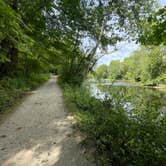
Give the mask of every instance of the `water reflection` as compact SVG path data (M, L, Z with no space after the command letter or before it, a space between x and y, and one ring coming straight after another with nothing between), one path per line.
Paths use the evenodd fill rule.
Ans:
M157 115L163 116L166 112L166 93L161 92L157 90L134 86L126 85L128 86L121 86L120 82L113 85L114 86L99 84L92 84L90 85L90 89L92 93L92 95L99 99L104 100L105 100L109 99L112 103L113 105L120 104L126 111L129 114L135 115L135 114L139 115L141 112L141 115L143 111L147 113L152 113L148 115L153 117L150 118L155 118L159 116Z

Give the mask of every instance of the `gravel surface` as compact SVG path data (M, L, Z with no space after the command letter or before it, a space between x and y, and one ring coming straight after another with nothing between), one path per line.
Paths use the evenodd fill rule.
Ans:
M72 127L73 117L69 114L65 108L63 101L62 92L56 82L57 78L53 76L49 81L39 88L34 91L28 96L24 99L22 103L17 106L11 115L6 118L0 126L0 166L92 166L93 164L87 159L87 155L84 148L80 144L81 139L79 135L75 134Z

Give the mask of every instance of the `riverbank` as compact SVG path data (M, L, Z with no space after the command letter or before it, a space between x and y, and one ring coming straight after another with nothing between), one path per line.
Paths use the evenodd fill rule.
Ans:
M74 113L77 118L78 122L77 126L87 137L86 139L91 141L97 152L95 152L98 165L106 165L104 166L117 165L123 166L126 165L149 165L153 166L162 165L166 162L166 157L163 150L163 146L165 146L166 133L165 135L166 122L164 116L160 113L162 106L160 102L158 103L155 99L160 99L165 101L161 94L156 93L149 89L144 89L140 88L140 92L138 88L128 88L128 94L124 94L127 92L127 87L110 87L105 89L107 94L110 93L112 97L108 99L108 95L103 101L92 96L89 89L84 88L86 87L78 87L64 86L64 95L66 100L70 110ZM126 106L132 108L132 113L126 110ZM134 107L130 107L130 100L133 101ZM165 108L164 104L162 108ZM159 108L159 111L155 110ZM146 94L141 94L144 92ZM113 92L113 88L115 88ZM71 107L69 105L73 105Z
M156 85L146 85L142 83L133 81L134 80L116 80L118 81L122 81L128 83L132 83L130 84L136 85L142 87L148 88L155 89L159 90L164 91L166 92L166 85L162 84Z
M136 82L132 80L114 80L112 83L112 80L111 80L105 79L107 80L96 81L92 80L94 81L89 81L89 83L99 83L101 85L108 85L123 86L135 86L147 88L160 90L161 91L166 92L166 85L162 84L160 84L156 86L154 85L155 86L150 85L146 85L140 82Z

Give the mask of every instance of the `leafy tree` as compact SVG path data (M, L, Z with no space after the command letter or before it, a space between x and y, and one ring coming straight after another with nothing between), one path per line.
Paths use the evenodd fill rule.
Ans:
M112 60L109 66L109 73L110 71L109 76L111 79L121 79L123 75L123 67L122 63L118 60L114 60L113 62Z
M108 78L108 74L109 70L108 72L108 66L104 64L102 65L100 65L95 71L95 77L98 79L104 79Z
M69 41L72 46L76 48L82 48L83 43L81 39L90 39L94 44L89 46L91 47L82 50L84 56L78 60L76 53L75 58L78 64L78 68L83 61L88 62L83 68L78 69L74 68L72 69L77 71L72 71L69 73L76 73L75 77L80 75L79 71L84 74L84 78L88 72L92 70L96 63L99 57L96 55L96 51L98 48L102 49L106 49L108 44L114 45L118 41L122 40L123 37L120 32L125 31L127 35L132 33L138 28L138 23L141 16L142 19L148 14L146 13L151 11L153 5L153 1L146 1L141 0L138 2L134 0L126 1L114 1L116 0L109 1L105 0L89 1L79 1L81 0L73 1L64 1L58 0L53 6L55 10L54 14L49 14L49 25L50 29L55 30L58 37L61 39ZM70 62L74 59L72 55ZM75 50L73 49L73 55ZM85 72L81 72L82 69ZM67 65L65 62L65 66ZM70 67L70 63L68 64ZM67 57L70 58L70 56ZM73 78L67 78L72 79Z
M154 14L149 16L147 20L145 22L144 20L142 31L139 36L139 40L142 44L151 45L159 45L161 44L166 45L166 6L160 9Z
M152 79L155 79L161 75L162 73L166 73L166 62L165 58L166 48L164 47L153 47L151 51L150 52L148 64L148 68L147 69L150 75L151 80Z
M146 54L148 54L148 50L145 48L143 47L139 50L134 52L132 56L128 58L127 57L124 61L124 65L126 66L127 70L124 77L127 79L132 80L139 81L144 80L144 78L145 74L147 78L147 76L146 67L148 55Z
M114 45L118 41L122 40L124 37L121 32L126 32L127 35L133 33L138 27L139 20L147 16L148 11L150 14L153 4L153 0L144 2L144 0L137 1L133 0L121 1L109 0L86 1L78 0L74 1L64 0L59 0L55 1L51 0L46 1L42 0L33 1L27 0L28 1L12 0L13 1L5 0L0 0L1 5L0 16L1 14L0 31L1 29L0 38L1 53L0 66L1 70L0 75L15 75L20 74L29 75L34 72L43 72L49 69L49 66L58 65L59 70L63 80L66 81L80 84L86 76L88 72L92 70L96 63L99 57L95 54L98 48L103 50L107 48L107 45ZM83 44L83 39L88 39L95 44L86 49Z
M18 64L18 53L21 52L26 52L27 54L31 52L30 51L29 48L33 45L34 41L23 32L22 25L25 29L26 28L28 27L24 25L21 19L21 16L13 10L6 4L2 1L0 1L0 13L1 17L0 24L0 44L1 48L0 53L1 54L0 59L0 66L1 70L0 74L2 75L3 74L9 73L16 69Z
M165 79L166 67L166 63L165 54L166 50L164 46L154 46L152 47L141 47L141 49L137 51L136 51L129 57L124 60L124 62L121 62L121 66L123 66L122 70L123 70L122 78L130 80L141 81L146 84L153 85L153 84L164 83L166 78ZM114 73L117 73L115 72L117 69L118 71L120 67L116 64L114 68L116 68L115 69Z

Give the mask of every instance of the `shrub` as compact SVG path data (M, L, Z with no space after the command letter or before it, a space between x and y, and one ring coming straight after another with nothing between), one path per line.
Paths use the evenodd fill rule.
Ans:
M164 116L160 116L160 114L155 112L154 109L150 110L147 110L143 107L137 107L133 110L135 114L132 116L128 116L122 105L118 102L121 101L117 96L117 102L110 100L112 99L99 100L91 96L89 92L84 88L80 87L74 88L69 86L65 86L64 91L65 97L68 102L74 103L78 111L76 112L79 124L80 129L87 134L88 138L93 140L96 146L98 154L98 158L100 162L100 165L107 166L130 166L144 166L148 165L153 166L164 165L166 162L166 155L165 151L166 145L165 141L166 139L166 120Z
M23 77L24 76L14 78L8 77L2 78L4 79L0 80L0 112L5 110L9 107L14 104L17 99L23 94L23 92L30 90L33 88L37 87L39 85L49 79L50 75L48 74L33 74L27 78Z

